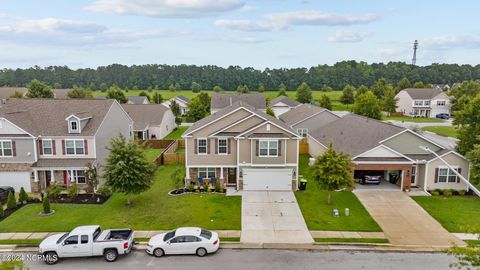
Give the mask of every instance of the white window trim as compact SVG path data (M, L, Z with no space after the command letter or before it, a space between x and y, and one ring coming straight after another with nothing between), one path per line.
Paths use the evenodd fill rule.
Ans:
M431 105L431 101L429 100L424 100L423 104L426 106L430 106Z
M452 176L450 173L450 171L451 171L449 167L443 165L439 165L441 166L438 166L439 171L438 174L437 183L445 183L443 184L457 183L458 181L458 177L454 172L453 175L454 177L455 175L455 181L451 182L449 181L449 177ZM441 182L440 179L440 170L442 169L446 169L447 171L446 177L446 181L445 182ZM453 168L458 172L459 166L450 166Z
M70 156L85 156L85 143L84 139L65 139L65 155ZM76 153L76 149L77 149L76 145L76 141L81 141L83 145L83 154L80 154ZM74 143L74 148L73 146L74 152L74 154L69 154L67 148L68 150L67 143L69 141L73 141Z
M208 143L208 139L206 138L197 138L197 154L200 155L207 155L208 153L208 147L209 147ZM206 145L205 148L205 153L201 153L200 150L200 142L201 140L205 140Z
M297 132L302 138L306 138L308 135L308 128L297 128Z
M212 177L208 177L210 171L211 173L212 169L214 174L213 178L216 178L216 167L200 167L202 168L198 168L197 173L198 178L207 179L211 178ZM200 177L200 170L205 170L205 176L207 177Z
M228 138L218 138L217 149L218 156L219 155L228 155ZM225 141L225 151L226 149L225 153L221 153L220 150L220 142L221 140Z
M279 147L279 140L259 140L259 157L278 157ZM275 155L270 155L270 142L276 142L277 144L276 150L277 154ZM260 147L262 142L267 142L267 155L262 155L261 152L261 147Z
M72 176L75 183L78 184L82 184L80 185L87 184L87 180L86 178L85 171L83 170L74 170L72 171L73 175L74 176ZM85 182L83 183L79 183L78 180L78 176L79 178L78 173L79 171L83 171L84 173Z
M446 106L446 100L437 100L437 104L435 105L440 106Z
M80 124L81 124L79 119L75 118L72 117L69 121L68 119L68 127L69 133L81 133L81 128ZM76 123L76 129L72 129L72 123L76 122L74 123Z
M48 156L53 156L53 140L51 139L42 139L42 152L43 154L41 155ZM45 146L44 142L47 141L51 142L50 143L50 152L52 153L48 154L45 154Z
M13 152L13 141L11 140L0 140L0 157L3 158L12 158L14 157ZM9 142L10 144L11 155L6 156L5 154L4 156L4 152L3 143L5 142Z
M414 100L414 106L423 106L423 101L421 100Z

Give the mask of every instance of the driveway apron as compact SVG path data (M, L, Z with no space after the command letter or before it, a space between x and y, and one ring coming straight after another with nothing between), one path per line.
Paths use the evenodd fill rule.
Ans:
M242 198L242 223L241 242L246 243L313 243L313 240L309 232L293 192L289 191L243 191Z
M419 205L405 193L400 191L356 190L354 192L361 202L383 230L390 243L395 245L418 246L437 248L451 247L453 243L462 247L466 244L445 229Z

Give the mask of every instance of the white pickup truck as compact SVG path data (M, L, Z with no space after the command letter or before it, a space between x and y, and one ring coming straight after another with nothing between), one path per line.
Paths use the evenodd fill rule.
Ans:
M69 233L52 235L43 240L39 246L39 254L42 255L47 264L56 264L60 258L79 257L104 256L105 260L109 262L115 261L120 254L128 254L132 248L134 239L133 230L129 229L115 229L102 231L99 225L93 225L89 226L81 226L76 228Z

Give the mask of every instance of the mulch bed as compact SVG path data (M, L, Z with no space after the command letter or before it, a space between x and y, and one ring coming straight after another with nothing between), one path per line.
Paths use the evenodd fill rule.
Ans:
M110 196L105 196L97 194L96 193L93 197L92 194L78 194L75 198L71 198L66 194L60 194L59 198L54 199L50 200L50 203L61 203L82 204L102 204L108 200Z

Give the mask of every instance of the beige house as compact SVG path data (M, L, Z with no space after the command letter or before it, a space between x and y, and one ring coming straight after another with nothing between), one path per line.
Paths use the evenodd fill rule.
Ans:
M283 114L288 112L296 107L301 105L301 103L288 97L284 96L280 96L270 101L270 106L274 112L274 113L277 118Z
M397 112L400 112L407 116L434 118L439 114L446 114L451 115L451 99L442 89L436 88L409 88L400 91L396 96L397 100Z
M197 184L206 182L217 183L240 190L296 190L298 177L298 148L300 136L293 130L281 121L264 113L245 103L238 101L231 105L197 122L184 133L186 153L186 182Z
M340 117L328 110L327 109L310 104L302 104L281 115L279 118L281 120L293 129L296 130L299 135L305 138L307 137L310 128L315 127L322 126L340 118Z
M13 186L17 192L23 186L27 192L39 192L55 182L66 186L76 183L82 188L87 184L85 174L86 164L91 163L100 169L108 154L107 146L111 138L115 137L121 134L131 140L132 120L117 101L113 100L49 99L16 99L10 101L0 109L0 165L0 186Z
M211 114L218 112L223 109L232 105L237 102L242 102L243 104L247 104L254 108L254 109L262 112L266 112L266 107L267 105L265 95L262 93L246 93L248 94L240 93L213 93L211 99Z
M395 184L402 190L417 187L422 190L446 189L463 190L467 189L467 185L460 180L437 156L438 154L467 179L469 175L469 163L465 157L434 142L411 130L354 114L350 114L324 125L317 125L315 129L311 128L308 135L309 153L313 156L321 155L330 144L338 151L348 153L352 158L354 178L360 179L366 175L381 175L385 181ZM427 147L437 154L429 153L421 148Z
M156 139L162 139L170 133L176 128L175 117L169 108L161 104L122 104L123 108L134 121L133 130L135 137L141 140Z

